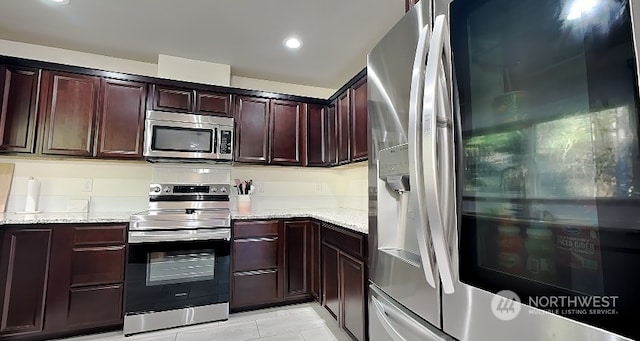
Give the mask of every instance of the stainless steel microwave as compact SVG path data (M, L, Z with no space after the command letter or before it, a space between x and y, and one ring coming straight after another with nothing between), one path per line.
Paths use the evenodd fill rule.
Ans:
M233 118L191 114L153 111L146 112L145 125L144 148L143 155L147 161L155 162L162 161L185 162L229 162L233 160L233 134L234 122Z

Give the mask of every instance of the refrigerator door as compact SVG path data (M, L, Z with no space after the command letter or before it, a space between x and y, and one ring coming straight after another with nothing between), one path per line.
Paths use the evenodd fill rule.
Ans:
M440 292L438 276L435 272L434 257L426 225L420 211L423 207L418 204L418 178L414 166L421 167L409 153L416 145L416 141L411 140L409 132L410 118L417 119L422 105L422 91L430 31L430 13L429 2L423 1L418 4L398 22L368 55L368 115L370 131L369 146L369 187L370 217L369 221L370 281L400 304L436 326L440 327Z
M435 0L434 13L449 15L455 75L459 96L456 170L458 194L458 245L452 249L453 268L457 269L452 293L443 294L443 330L458 339L479 341L514 340L624 340L639 339L640 280L630 275L640 267L640 163L638 113L638 49L635 43L640 2L623 0L453 0Z
M377 341L452 341L454 340L407 309L397 303L374 285L370 285L369 290L370 341Z

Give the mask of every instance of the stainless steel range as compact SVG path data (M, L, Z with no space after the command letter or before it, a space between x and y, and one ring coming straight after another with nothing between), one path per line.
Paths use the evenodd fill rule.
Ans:
M125 335L167 328L227 319L229 312L230 231L229 184L151 184L149 194L149 210L131 216L129 235L129 251L127 267L124 330Z

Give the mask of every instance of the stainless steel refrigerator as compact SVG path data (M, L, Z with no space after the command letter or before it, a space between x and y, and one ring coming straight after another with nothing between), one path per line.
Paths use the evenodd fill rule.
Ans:
M640 198L639 91L638 87L640 0L423 0L407 13L368 55L369 193L369 338L373 341L392 340L563 341L640 339L640 275Z

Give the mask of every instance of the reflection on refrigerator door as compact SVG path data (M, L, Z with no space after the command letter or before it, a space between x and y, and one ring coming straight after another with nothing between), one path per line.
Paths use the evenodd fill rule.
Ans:
M370 285L369 308L370 320L369 333L371 341L445 341L454 340L422 319L411 311L399 304L374 285Z

